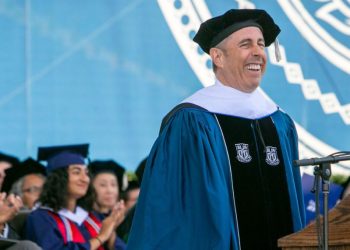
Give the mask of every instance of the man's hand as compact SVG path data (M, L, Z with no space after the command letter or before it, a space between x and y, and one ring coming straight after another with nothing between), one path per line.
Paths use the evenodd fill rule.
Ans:
M20 209L23 205L21 198L18 196L13 195L15 194L11 194L7 197L6 193L0 193L0 225L2 225L10 220L18 213Z

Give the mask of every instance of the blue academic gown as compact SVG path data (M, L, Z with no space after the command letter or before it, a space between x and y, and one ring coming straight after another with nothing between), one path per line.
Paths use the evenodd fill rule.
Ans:
M176 250L213 249L217 250L240 249L238 228L236 214L234 207L234 195L228 155L219 125L214 114L205 110L194 108L182 108L173 115L164 127L153 146L147 161L140 194L127 247L128 250L152 250L159 249ZM294 232L302 229L305 224L305 213L303 203L300 173L299 169L292 166L292 161L298 158L297 143L297 136L294 124L288 115L278 109L271 116L276 127L283 153L283 157L290 200Z
M80 230L81 235L82 234L86 241L85 243L79 243L69 242L66 244L64 244L64 240L58 228L58 226L54 218L49 214L49 210L41 208L38 208L29 214L26 223L25 234L25 238L34 242L44 249L56 250L90 250L90 245L89 240L91 237L89 233L84 225L79 226L79 225L75 223Z

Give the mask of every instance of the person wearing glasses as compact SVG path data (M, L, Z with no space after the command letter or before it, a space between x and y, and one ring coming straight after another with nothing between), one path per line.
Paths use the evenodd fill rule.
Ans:
M29 157L17 166L11 168L6 172L7 176L5 180L5 185L11 185L11 188L9 192L21 197L23 204L22 210L32 210L42 191L43 186L46 178L46 170L44 166L38 162L33 159Z

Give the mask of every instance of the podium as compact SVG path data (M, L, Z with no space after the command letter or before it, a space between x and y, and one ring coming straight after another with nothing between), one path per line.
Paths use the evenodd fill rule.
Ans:
M350 195L348 195L328 213L329 229L329 250L350 250ZM316 222L314 221L300 231L283 237L278 240L278 246L284 250L318 250L318 238L317 233ZM322 218L320 224L322 232Z

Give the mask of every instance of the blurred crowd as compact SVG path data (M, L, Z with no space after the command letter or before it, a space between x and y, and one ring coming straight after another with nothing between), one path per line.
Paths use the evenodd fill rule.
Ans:
M21 161L15 156L0 152L0 249L113 249L122 250L126 249L134 208L138 198L143 172L147 158L143 159L134 172L129 172L116 161L109 159L88 159L88 144L73 145L38 148L38 159L29 158Z

